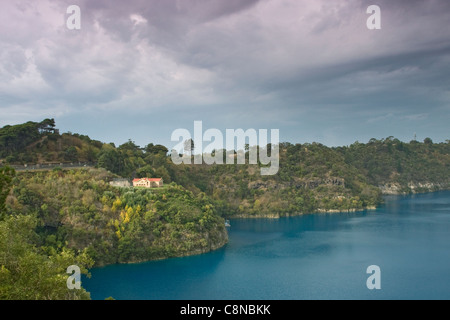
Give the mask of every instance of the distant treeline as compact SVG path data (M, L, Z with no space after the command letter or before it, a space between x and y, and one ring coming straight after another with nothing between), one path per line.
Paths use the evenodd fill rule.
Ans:
M280 143L280 168L275 176L261 176L260 165L173 165L166 146L149 144L143 148L130 141L119 146L90 139L87 135L59 133L52 118L38 123L30 122L20 125L0 128L0 299L88 299L90 294L83 290L68 290L66 268L70 265L79 265L83 274L94 265L135 262L201 253L223 246L228 240L223 218L232 217L276 217L326 211L346 211L372 208L382 203L382 191L406 193L450 189L450 141L435 144L429 137L422 142L414 141L406 143L392 137L380 140L372 139L367 143L355 143L349 146L331 148L318 143L295 144ZM113 188L108 182L120 177L163 177L165 187L158 189ZM95 163L97 168L49 168L49 164L76 165L82 163ZM8 165L15 165L29 170L17 172Z
M174 182L196 193L203 192L213 199L223 216L281 216L321 210L347 210L362 209L378 205L381 201L380 187L395 186L395 191L404 193L449 188L450 174L450 142L435 143L428 137L423 142L413 141L406 143L392 137L384 139L372 139L367 143L356 142L349 146L331 148L318 143L294 144L285 142L280 144L280 170L275 176L261 176L258 171L260 165L176 165L172 163L167 147L151 143L142 148L130 140L117 147L112 143L103 143L84 135L68 133L59 134L52 118L38 123L29 122L21 125L0 128L0 161L6 164L24 165L42 163L94 163L98 166L124 178L147 177L162 177L166 183Z

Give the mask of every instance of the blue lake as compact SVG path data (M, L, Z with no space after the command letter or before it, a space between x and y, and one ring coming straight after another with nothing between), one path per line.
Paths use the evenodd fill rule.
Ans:
M127 265L113 265L91 270L91 279L83 278L83 286L90 292L93 299L104 299L111 296L117 299L187 300L232 299L244 300L353 299L450 299L450 191L418 195L386 197L384 205L373 211L350 213L314 214L278 219L232 219L229 231L229 244L219 250L202 255ZM381 271L381 290L369 290L365 282L369 276L366 272L369 265L378 265Z

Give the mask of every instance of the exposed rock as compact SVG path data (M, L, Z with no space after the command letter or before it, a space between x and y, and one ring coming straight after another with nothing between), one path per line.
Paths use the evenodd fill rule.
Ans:
M269 182L260 181L250 182L248 186L249 189L257 190L258 189L266 189L266 190L270 188L275 189L281 189L289 187L294 187L298 189L303 188L310 189L314 189L322 185L327 185L340 186L345 187L345 183L344 179L340 178L329 178L325 179L319 179L302 181L298 181L287 183L278 184L271 181Z
M388 183L379 186L383 194L388 195L396 195L414 193L419 193L435 191L447 189L450 187L450 183L442 183L420 182L409 182L406 186L396 182L394 183Z
M340 178L330 178L324 181L328 185L342 186L345 187L345 183L344 179Z
M401 194L401 188L400 184L396 183L387 183L389 184L381 185L379 187L384 195L394 195Z
M300 181L292 183L291 182L291 186L293 186L298 189L301 188L314 189L320 186L321 185L328 185L341 186L345 187L345 183L344 179L340 178L327 178L329 179L318 180Z

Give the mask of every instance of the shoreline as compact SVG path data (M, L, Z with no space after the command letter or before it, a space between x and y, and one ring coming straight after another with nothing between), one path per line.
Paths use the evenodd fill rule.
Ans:
M369 207L361 208L339 209L316 209L315 211L307 212L302 212L291 214L284 215L276 214L249 215L243 214L235 215L231 216L227 216L227 219L277 219L287 217L293 217L311 214L334 213L349 213L353 212L372 211L377 209L377 206L367 206Z
M278 214L252 215L247 215L243 214L226 217L226 219L278 219L288 217L296 217L304 215L323 214L346 213L350 213L368 211L372 211L377 210L380 206L369 206L365 208L339 209L318 209L312 212L303 212L292 214L284 215L282 216ZM196 252L191 252L180 255L165 257L161 257L147 260L137 261L118 263L104 264L95 266L91 269L100 268L112 265L134 264L147 263L145 262L158 261L165 260L175 258L180 258L199 255L206 254L221 249L227 245L229 241L228 235L228 231L226 229L226 234L227 234L225 243L219 244L218 246L210 247L210 249L205 251L203 250L196 250ZM441 189L432 191L420 192L397 194L383 194L383 197L396 196L405 196L419 194L425 194L444 191L450 191L450 189Z

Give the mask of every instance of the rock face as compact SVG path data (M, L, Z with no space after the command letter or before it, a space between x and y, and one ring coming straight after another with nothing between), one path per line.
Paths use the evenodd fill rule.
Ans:
M217 230L217 231L214 235L213 239L208 239L209 245L210 246L209 250L211 251L216 250L224 246L228 243L228 233L225 227L224 226L220 226Z
M420 182L416 183L410 182L406 185L402 185L399 183L388 183L379 186L383 194L388 195L397 195L415 193L420 193L429 192L448 189L450 187L450 183L442 183Z
M387 183L389 184L380 185L379 187L384 195L395 195L402 194L401 189L403 188L397 183Z
M318 179L312 180L298 181L282 184L277 184L272 181L268 182L257 181L249 183L249 189L270 189L268 188L276 189L280 189L286 187L294 187L298 189L302 188L309 189L314 189L322 185L326 185L339 186L345 187L345 183L344 179L340 178L328 178L324 179Z
M228 233L224 225L220 225L211 232L203 234L203 238L205 239L205 246L200 248L196 248L182 253L177 254L177 256L189 256L202 254L219 249L224 246L228 243Z
M408 183L408 188L411 189L411 192L414 193L422 192L427 191L438 190L442 188L441 184L427 183L410 183L412 182Z

